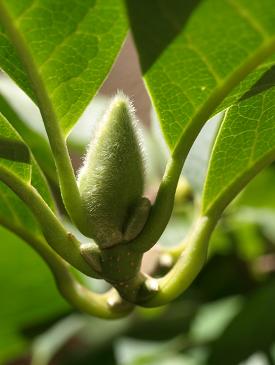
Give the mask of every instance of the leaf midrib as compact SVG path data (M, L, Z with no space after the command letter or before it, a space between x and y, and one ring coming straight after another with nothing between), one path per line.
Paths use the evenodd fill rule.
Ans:
M242 174L238 176L238 178L234 180L233 184L229 185L220 191L220 194L216 196L216 197L211 203L207 205L202 207L202 214L205 216L209 216L213 214L219 216L225 208L230 202L252 178L258 174L262 169L274 161L275 157L275 148L274 148L267 153L255 163L251 164L252 163L248 164ZM224 197L226 199L220 199Z
M227 0L227 2L235 11L239 16L246 20L246 21L250 26L252 28L259 34L261 35L263 39L269 39L270 36L257 20L250 14L249 10L245 7L239 6L241 5L234 0Z
M219 105L225 98L243 79L266 59L275 52L275 36L268 38L268 41L263 42L256 52L243 63L221 83L216 86L205 102L190 119L182 133L172 152L172 156L178 158L182 155L184 160L195 139L203 126L215 111Z
M38 102L53 154L56 164L63 200L67 210L73 221L82 227L82 231L86 230L85 224L86 220L85 213L82 206L79 192L76 181L72 164L70 158L65 139L52 104L43 81L36 66L35 62L23 36L17 27L2 0L0 0L0 19L13 43L27 72L27 73L37 97Z
M256 127L253 131L255 135L250 151L248 160L247 160L245 168L242 171L238 176L221 189L214 199L209 203L205 205L205 195L203 195L202 210L204 215L208 215L213 213L217 214L221 213L226 206L250 180L266 166L274 160L275 156L275 146L270 150L262 155L259 159L253 160L253 156L255 152L255 147L257 143L258 135L258 131L260 124L262 120L263 113L266 113L267 109L262 108L260 115L253 120L256 121ZM216 146L219 142L219 136L222 131L222 124L221 127L213 147L213 151L215 151ZM264 105L264 101L266 97L266 92L262 95L262 105ZM231 109L227 109L227 111L224 116L224 120L226 120L228 111ZM209 166L211 166L212 156L210 159ZM249 118L250 121L253 118ZM205 189L207 185L203 188Z

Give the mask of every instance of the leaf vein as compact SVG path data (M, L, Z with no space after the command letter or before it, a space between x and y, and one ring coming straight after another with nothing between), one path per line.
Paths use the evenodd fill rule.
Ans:
M237 12L237 14L247 21L251 27L261 35L263 39L268 39L271 37L270 36L262 26L249 12L247 8L241 6L239 2L235 0L227 0L228 4Z

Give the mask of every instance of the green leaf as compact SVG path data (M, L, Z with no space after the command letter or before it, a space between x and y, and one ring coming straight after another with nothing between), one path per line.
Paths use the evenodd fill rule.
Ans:
M275 86L261 93L249 97L249 93L238 103L230 108L226 113L213 148L207 178L205 185L203 197L203 213L207 214L218 211L222 211L226 206L237 194L255 175L275 158L275 106L274 102L275 94Z
M37 221L30 210L12 190L3 183L2 183L0 177L0 226L2 225L10 230L23 229L31 232L35 235L40 235L41 231L40 227ZM32 157L32 169L31 184L35 187L46 202L53 211L56 209L54 201L45 178L42 173L35 160Z
M219 106L215 112L225 110L229 106L233 105L236 101L240 99L245 95L248 90L251 90L246 96L253 95L261 92L275 85L275 55L272 55L268 60L259 66L243 80L239 84L238 86L234 88L232 92L227 96Z
M55 204L47 182L40 168L34 158L30 153L28 147L7 119L0 113L0 164L3 165L28 183L30 183L34 186L50 207L54 210L55 208Z
M34 234L40 234L40 228L35 218L27 206L19 199L15 193L8 188L5 184L0 181L0 226L2 225L11 230L16 229L13 227L20 227L30 231Z
M261 232L261 236L266 238L265 242L275 242L275 228L273 223L275 219L275 191L274 187L275 183L275 173L274 164L273 164L258 174L242 191L238 197L230 206L231 210L230 211L235 213L230 215L230 225L234 224L254 227L258 232L258 237ZM259 244L257 244L257 240L252 240L249 237L249 242L244 242L245 237L241 237L242 245L249 247L249 250L257 253L259 257Z
M240 226L241 232L239 243L241 247L246 247L249 252L253 252L255 257L263 253L261 249L264 243L275 242L275 228L273 223L275 219L275 192L274 188L275 180L275 170L273 164L258 174L242 191L230 206L230 210L231 214L229 216L231 226ZM250 226L252 231L256 231L253 238L250 234L246 234L246 230L250 231Z
M17 55L15 50L11 44L0 23L0 50L1 48L0 55L0 61L1 69L5 70L6 73L10 75L27 94L34 100L36 100L35 96L32 89L30 85L22 64Z
M132 30L137 47L144 77L158 114L166 141L173 151L183 134L189 133L186 143L191 145L198 132L207 119L211 116L222 101L239 83L244 78L275 51L275 9L273 0L214 0L189 1L171 0L136 1L126 0L127 7ZM252 80L244 82L223 105L223 109L230 105L252 85L265 71L265 67L252 76Z
M1 112L19 134L29 147L37 161L48 178L53 182L57 182L56 170L54 162L50 148L48 143L45 138L35 131L29 127L26 123L18 114L12 107L5 97L0 94L0 108ZM17 100L19 104L21 102Z
M5 118L0 113L0 163L9 169L34 187L35 187L42 197L53 211L56 209L54 200L46 180L35 160L31 155L28 148L19 135ZM12 230L14 225L29 230L34 233L40 233L40 229L33 215L28 208L6 185L1 182L1 176L0 179L0 224L4 225L8 228Z
M32 345L32 365L49 365L56 355L60 354L65 347L69 341L76 337L83 328L87 318L80 314L72 314L63 318L52 326L41 335L37 337L34 341ZM66 355L68 354L65 349ZM62 359L60 362L62 363Z
M267 168L252 180L244 190L236 201L236 205L238 210L242 207L245 208L247 207L261 210L262 209L267 209L275 213L275 188L274 190L275 182L275 171L274 166L270 166L272 167Z
M22 332L28 328L46 321L67 312L69 308L68 304L64 301L58 293L53 279L48 269L44 263L33 250L28 247L26 243L1 227L0 228L1 245L0 266L1 300L0 305L0 362L11 357L16 355L24 349L27 343L27 339L23 337Z
M0 113L0 165L4 166L11 170L14 173L27 182L30 181L31 173L30 153L28 148L26 145L17 133L10 125L8 121Z
M78 119L104 80L111 67L125 37L127 29L127 24L122 5L120 0L107 1L103 0L84 0L80 2L76 0L70 0L65 2L61 0L39 0L34 2L29 0L20 1L15 0L2 1L10 18L8 22L15 26L20 38L16 46L23 49L25 63L32 63L34 67L32 71L42 82L42 86L48 96L54 112L66 135ZM8 40L3 30L0 34L0 63L2 68L35 100L34 94L20 61Z
M248 299L239 312L232 320L213 346L207 364L216 365L236 365L247 358L254 353L263 350L267 350L274 341L275 318L272 314L273 310L275 297L274 284L274 279L254 292Z
M228 298L219 298L219 300L201 305L192 323L190 333L191 331L191 338L197 342L212 341L218 338L227 326L236 315L239 311L242 305L242 299L238 296L232 296Z

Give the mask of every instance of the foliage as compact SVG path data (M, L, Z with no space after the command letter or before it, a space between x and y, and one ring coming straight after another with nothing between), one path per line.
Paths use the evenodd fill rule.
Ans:
M0 66L3 71L0 82L8 76L29 96L32 107L39 107L47 135L40 134L20 116L20 102L13 96L17 109L4 94L0 96L0 207L1 242L0 361L4 361L24 352L32 342L32 365L48 364L58 352L61 364L101 362L108 364L239 364L252 356L259 356L269 364L275 363L274 322L271 315L274 298L274 204L273 200L275 145L274 131L275 61L275 10L272 0L154 0L150 1L112 0L54 0L0 0ZM92 138L84 167L77 182L71 157L86 149L83 143L68 142L68 138L80 117L98 91L113 65L129 28L132 32L144 80L156 114L157 125L144 131L141 149L148 149L149 186L143 191L143 161L136 137L134 112L123 95L117 96L98 133ZM204 158L198 183L193 150L196 145ZM151 208L145 197L157 180L158 186ZM217 134L216 128L217 114L221 119ZM76 350L69 343L74 339L77 343ZM71 313L74 307L83 314ZM120 97L124 106L116 106ZM112 318L121 318L113 322L105 321ZM168 160L163 170L162 159Z

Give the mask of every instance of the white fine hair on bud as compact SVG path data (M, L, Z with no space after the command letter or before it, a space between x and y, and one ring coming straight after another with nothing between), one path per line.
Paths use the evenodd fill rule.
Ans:
M88 211L90 217L91 235L99 245L108 247L121 241L126 219L130 209L132 209L143 194L144 186L144 154L141 135L138 125L133 104L125 94L119 91L112 99L108 108L103 116L102 122L99 123L94 136L89 144L83 165L78 174L78 182L81 198Z

